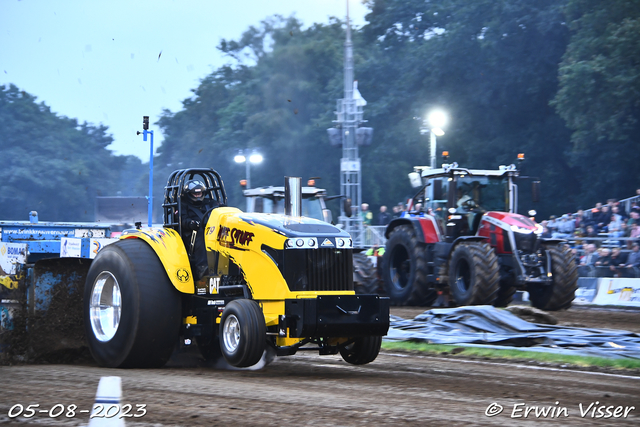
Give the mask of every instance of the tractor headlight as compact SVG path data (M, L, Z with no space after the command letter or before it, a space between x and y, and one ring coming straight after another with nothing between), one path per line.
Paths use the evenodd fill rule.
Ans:
M536 224L536 229L534 231L535 234L538 235L542 234L544 230L541 224Z
M314 238L290 238L285 241L285 249L313 249L317 248L318 244L317 238L313 237Z
M511 227L510 227L513 232L524 234L530 234L534 232L534 230L521 227L520 227L516 225L511 225Z
M352 240L347 238L342 238L338 237L337 239L336 237L336 247L339 248L343 249L348 248L352 248Z

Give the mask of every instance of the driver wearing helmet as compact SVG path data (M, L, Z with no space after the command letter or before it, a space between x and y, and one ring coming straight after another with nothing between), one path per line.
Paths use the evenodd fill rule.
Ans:
M219 203L206 194L206 187L203 182L197 179L192 179L185 183L183 189L181 218L183 238L185 241L190 258L191 266L195 281L199 280L207 274L208 267L204 237L204 229L211 209L219 207Z

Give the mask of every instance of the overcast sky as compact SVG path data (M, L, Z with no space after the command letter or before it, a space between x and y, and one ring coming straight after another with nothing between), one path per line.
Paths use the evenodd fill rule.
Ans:
M175 112L182 108L182 103L208 74L228 61L216 48L222 38L237 40L245 30L272 15L295 16L307 27L315 22L327 23L332 15L345 20L347 0L0 0L0 85L12 84L36 97L50 107L54 113L94 124L107 125L115 142L109 147L116 154L136 155L146 162L149 158L149 147L135 131L142 129L142 116L149 115L156 149L163 139L159 128L153 125L165 108ZM368 9L358 0L349 0L350 17L354 26L363 26Z

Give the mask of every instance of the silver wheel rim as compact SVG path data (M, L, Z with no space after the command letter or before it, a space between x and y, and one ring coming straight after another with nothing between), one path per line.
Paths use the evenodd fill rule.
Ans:
M238 320L235 315L231 314L226 318L223 330L223 343L228 353L233 353L237 350L240 340L240 325Z
M99 341L104 342L111 340L116 334L121 318L121 294L119 285L117 280L109 271L104 271L98 275L94 283L91 295L90 308L90 319L92 330L95 336Z

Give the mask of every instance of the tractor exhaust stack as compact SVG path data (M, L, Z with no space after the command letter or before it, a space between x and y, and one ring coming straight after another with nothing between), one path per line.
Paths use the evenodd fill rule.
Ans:
M301 209L302 192L301 181L301 177L285 177L285 215L290 216L298 217L302 216Z

